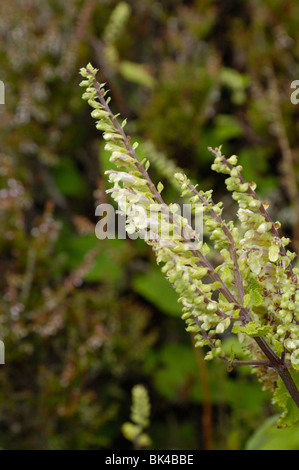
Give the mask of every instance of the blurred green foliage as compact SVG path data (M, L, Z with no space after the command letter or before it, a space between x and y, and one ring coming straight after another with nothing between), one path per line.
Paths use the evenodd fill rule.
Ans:
M128 419L132 387L139 382L147 385L152 407L150 433L153 448L186 449L299 448L298 431L289 438L286 430L275 430L262 423L276 412L248 369L239 368L229 374L222 363L206 364L184 331L174 293L154 265L152 255L140 240L97 240L94 233L96 204L110 201L105 193L104 173L107 157L78 89L80 67L90 61L100 69L101 80L106 81L111 91L113 109L129 119L128 132L147 142L182 168L205 189L214 188L216 199L227 198L218 176L210 172L211 157L206 147L222 145L227 154L239 154L246 178L257 181L259 193L270 201L274 217L282 222L284 232L292 237L295 251L299 249L298 146L298 108L290 102L290 82L299 78L298 3L291 1L257 0L222 2L214 0L182 2L178 0L154 1L71 0L63 3L55 1L14 0L0 3L0 78L5 84L5 105L0 105L1 124L0 141L0 287L0 338L5 342L6 364L0 369L0 444L3 449L60 449L129 448L130 444L121 434L121 425ZM236 347L228 336L227 349ZM153 168L159 176L158 164Z

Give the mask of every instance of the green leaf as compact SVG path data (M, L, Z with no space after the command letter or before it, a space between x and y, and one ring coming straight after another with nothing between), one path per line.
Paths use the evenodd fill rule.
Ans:
M215 119L215 130L216 140L221 141L219 142L224 142L231 139L239 137L243 134L243 129L238 120L234 116L222 114L219 114Z
M272 343L275 348L277 352L277 354L282 354L284 350L284 346L283 342L280 341L275 339L276 338L272 338Z
M78 197L86 194L87 188L86 184L82 176L72 160L68 158L61 158L59 162L56 166L52 168L52 173L54 178L54 182L56 186L61 193L66 196L74 196Z
M62 242L59 247L59 251L65 258L63 263L64 269L72 270L78 268L84 261L85 256L92 250L98 246L102 247L92 261L93 262L83 278L87 282L97 282L107 280L110 282L116 282L120 278L122 271L120 262L113 256L114 253L120 251L123 244L123 240L112 240L108 239L99 241L94 234L88 234L86 235L69 235L67 239L67 243Z
M134 290L163 312L169 315L179 317L182 313L181 308L178 302L178 296L174 289L172 289L170 284L166 278L163 275L159 269L152 269L152 270L144 274L136 276L133 281L133 286Z
M274 399L277 404L284 410L277 423L277 426L280 428L291 426L299 421L299 409L289 394L284 384L280 378L277 383L277 387L274 392ZM298 389L299 387L299 374L295 372L290 372L295 383Z
M237 325L233 326L232 331L234 333L241 333L246 334L251 337L265 336L269 333L271 332L271 327L267 325L260 325L253 321L248 323L244 326L241 326Z
M225 67L222 67L220 75L221 81L223 85L230 89L232 93L232 99L233 103L238 104L243 104L246 100L247 96L245 90L248 85L249 81L249 77L245 74L241 74L234 69L229 68Z
M249 290L254 291L262 292L260 291L262 291L262 287L261 286L257 280L255 278L251 277L249 281Z
M262 289L259 283L255 278L251 277L249 281L249 293L247 293L244 297L244 306L247 307L257 307L263 304L263 298L261 294L262 293Z
M247 75L239 73L237 70L230 68L226 67L222 67L221 72L221 80L224 85L232 89L232 90L239 89L244 89L248 86L249 82L249 78Z
M243 300L244 307L247 308L249 304L251 297L251 295L249 294L245 294Z
M245 445L245 450L299 450L299 425L295 425L290 428L277 428L277 421L279 417L278 415L274 415L267 419L256 431L249 439Z
M149 88L153 88L155 85L155 80L144 65L135 63L128 61L122 61L119 65L119 70L122 76L129 81L134 82Z
M260 306L263 302L263 298L260 293L256 291L252 291L251 293L249 305L252 306Z
M250 293L245 295L244 298L244 307L260 306L263 302L263 298L259 292L255 291L251 291Z
M170 343L165 345L158 351L152 352L151 362L146 364L147 373L150 372L153 374L153 382L156 389L160 395L168 400L179 401L182 393L187 393L188 399L197 394L196 401L200 400L201 391L197 390L200 385L198 378L198 368L195 356L193 350L187 345L175 343Z

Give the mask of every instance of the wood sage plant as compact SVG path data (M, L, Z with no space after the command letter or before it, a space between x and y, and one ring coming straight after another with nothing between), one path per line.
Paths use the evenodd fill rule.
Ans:
M164 274L177 293L187 331L194 334L197 347L205 348L205 360L217 358L227 364L229 370L239 365L250 365L265 388L272 393L273 402L283 409L278 421L278 427L290 426L299 420L299 302L298 269L293 262L295 254L286 247L291 243L289 239L279 234L280 223L271 220L267 210L269 204L260 200L256 192L256 183L244 181L237 156L225 157L220 148L210 149L214 159L211 169L226 176L225 183L237 205L236 221L226 221L223 217L223 202L214 203L211 190L203 192L181 172L174 173L173 177L180 188L182 198L190 204L193 214L201 214L207 242L193 229L188 220L179 214L178 205L165 203L162 194L163 184L154 185L148 171L150 164L148 160L140 161L136 153L137 143L132 144L124 130L126 119L121 124L111 110L104 84L99 83L96 78L98 70L90 64L80 70L83 80L80 85L85 88L83 97L93 109L91 115L96 121L96 128L102 131L106 142L105 149L111 153L110 161L117 167L106 172L112 187L107 190L126 216L126 229L128 233L143 233L144 239L152 248ZM236 335L245 354L239 359L233 351L229 357L223 347L223 339L228 335ZM147 236L152 214L147 220L136 213L136 206L147 214L154 204L159 228L155 231L150 223L151 236ZM211 255L212 249L222 255L217 267ZM172 237L162 236L165 229Z

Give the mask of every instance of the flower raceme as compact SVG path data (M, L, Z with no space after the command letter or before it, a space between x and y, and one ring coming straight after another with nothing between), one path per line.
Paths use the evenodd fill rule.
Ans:
M280 222L272 222L267 211L269 203L260 200L255 191L257 185L244 181L237 156L225 157L220 148L210 149L215 158L211 169L226 176L225 183L238 207L236 222L226 222L222 216L223 202L215 203L212 198L212 191L202 191L188 179L186 175L179 171L173 175L176 187L180 187L181 196L189 205L194 216L200 216L203 223L205 243L202 233L192 227L189 219L180 215L177 204L167 204L162 197L163 184L154 185L149 175L150 160L140 161L136 155L137 143L132 144L124 129L126 121L118 122L118 116L112 113L104 85L96 81L97 70L90 64L80 70L83 80L80 85L86 89L82 97L93 109L91 116L96 119L96 128L102 131L106 150L111 153L110 161L118 168L106 172L112 188L107 190L126 218L126 228L129 235L137 231L154 250L158 264L162 264L162 271L177 292L187 330L194 335L196 347L205 347L207 360L217 357L231 368L240 364L252 365L265 388L272 390L274 401L285 410L279 422L280 426L291 424L299 419L299 394L297 389L299 365L299 300L298 269L292 264L295 254L286 248L291 240L279 235ZM233 352L228 358L223 340L227 334L236 334L244 351L243 358L237 358ZM213 254L216 250L221 256L221 261L215 266ZM145 220L152 220L154 211L156 223L148 224Z

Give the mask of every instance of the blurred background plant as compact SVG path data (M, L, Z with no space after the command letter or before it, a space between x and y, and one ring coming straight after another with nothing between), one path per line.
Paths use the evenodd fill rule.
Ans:
M282 223L284 233L292 238L295 251L299 251L298 168L298 107L290 102L290 83L299 77L298 4L290 0L283 2L276 0L238 2L153 0L119 2L110 0L71 0L67 2L26 0L0 3L0 78L5 84L5 105L1 105L0 162L0 282L1 288L0 311L1 339L5 341L6 363L0 370L0 442L3 449L130 449L131 443L122 435L121 426L128 418L132 387L137 383L146 384L151 400L151 423L149 432L153 449L235 449L269 447L299 449L299 437L288 439L285 430L273 430L271 418L277 412L245 367L228 374L222 363L206 364L184 331L175 294L154 264L152 253L141 241L119 240L97 240L94 233L96 205L106 201L104 172L107 166L107 156L78 89L80 67L90 61L100 69L99 78L107 83L116 112L129 119L128 133L137 135L141 143L140 154L154 154L156 177L166 179L169 165L163 166L165 156L182 168L204 189L214 188L216 200L228 198L223 183L210 169L211 156L207 149L222 144L226 154L239 154L246 179L256 181L260 195L270 201L272 212ZM167 187L172 199L177 188ZM226 343L229 354L232 340L229 336Z
M147 390L143 385L139 384L140 385L135 385L132 389L132 404L131 408L130 421L125 422L121 427L124 437L133 443L134 449L137 450L147 447L151 445L151 440L148 434L144 432L148 427L150 423L150 401L149 396Z

